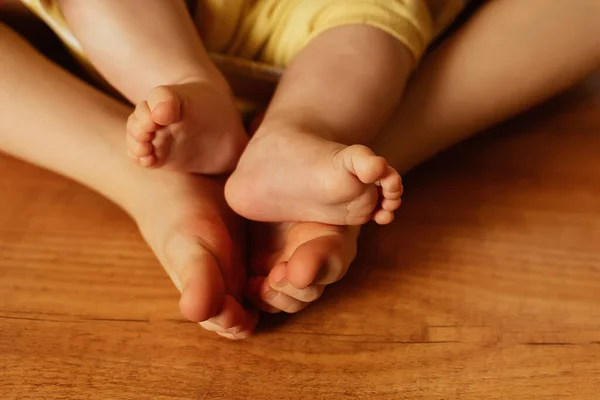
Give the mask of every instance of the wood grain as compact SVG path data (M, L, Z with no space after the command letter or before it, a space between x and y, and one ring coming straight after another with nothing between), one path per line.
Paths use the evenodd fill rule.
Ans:
M176 292L126 215L103 198L70 181L0 155L0 398L7 399L594 399L600 389L600 79L595 79L525 116L448 153L412 174L406 182L406 201L396 223L384 229L367 228L363 233L359 258L343 281L327 290L322 300L298 315L268 318L254 338L238 344L222 340L179 318Z

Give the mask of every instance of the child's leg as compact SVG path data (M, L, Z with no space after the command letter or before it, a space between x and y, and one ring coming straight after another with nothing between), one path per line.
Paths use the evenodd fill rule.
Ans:
M524 2L517 0L497 0L486 4L454 35L427 59L407 87L402 105L380 135L374 148L401 172L405 172L433 155L478 132L515 115L564 90L584 78L600 66L600 25L597 20L600 13L600 0L569 2L533 0Z
M393 211L399 206L402 187L399 175L381 158L362 145L347 146L352 144L370 143L397 105L414 60L407 48L389 34L369 26L351 25L334 28L318 36L295 58L286 70L264 119L226 186L226 198L235 211L248 218L264 221L314 221L342 225L359 225L373 218L380 223L389 223L393 218ZM380 193L384 201L379 202Z
M242 231L235 216L228 210L222 197L223 186L218 181L177 172L158 170L146 171L133 165L119 149L122 144L122 129L129 109L77 80L40 56L15 34L0 23L0 77L0 109L4 110L0 119L0 150L65 175L93 188L122 206L136 221L143 235L177 286L182 292L180 306L184 316L194 321L202 321L219 314L208 327L230 337L236 331L243 338L253 329L254 319L240 306L245 276L241 247L236 236Z
M61 10L70 29L81 45L86 56L106 79L134 104L143 101L153 87L193 79L211 81L219 77L205 50L183 0L146 0L142 2L134 0L106 0L98 1L76 0L58 0Z
M472 135L529 108L581 80L600 66L600 26L596 22L600 2L549 2L542 0L524 2L517 0L497 0L486 5L458 32L432 54L424 63L407 86L402 105L376 141L374 148L388 159L393 166L404 173L435 154ZM252 298L263 308L269 310L298 310L304 307L307 297L322 288L314 276L342 276L344 263L302 264L299 251L292 260L284 265L274 263L262 267L262 274L269 278L255 278L250 281ZM283 287L276 283L285 278L287 282ZM545 18L536 18L542 8Z
M164 165L191 172L206 173L221 173L233 168L247 140L232 97L225 80L210 61L183 0L112 0L98 1L76 0L58 0L68 25L80 43L86 56L103 76L137 106L129 120L127 141L130 154L144 167Z

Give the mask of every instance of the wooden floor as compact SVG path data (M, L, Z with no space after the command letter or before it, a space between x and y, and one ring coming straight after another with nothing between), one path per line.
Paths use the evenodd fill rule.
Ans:
M125 214L102 198L73 182L0 155L0 399L315 399L596 399L600 390L600 78L592 81L539 109L429 163L408 178L406 200L396 224L382 229L367 228L362 237L360 257L344 280L328 289L322 300L296 316L268 318L254 338L238 344L222 340L179 318L176 292Z

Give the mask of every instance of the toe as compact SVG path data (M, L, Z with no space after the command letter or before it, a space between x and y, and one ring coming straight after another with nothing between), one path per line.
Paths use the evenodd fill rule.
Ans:
M208 330L217 332L223 336L232 339L242 339L250 336L253 331L257 321L257 314L253 312L244 309L241 304L230 295L226 295L223 300L223 304L220 310L216 315L209 319L199 323L202 327Z
M385 173L381 177L378 184L381 186L382 194L384 198L392 200L396 200L400 199L403 193L403 189L401 176L396 170L389 166L386 166Z
M170 87L166 86L160 86L153 89L148 96L148 105L151 112L152 120L156 123L163 126L169 125L180 120L181 112L181 103L179 95Z
M156 158L153 154L148 156L144 156L139 158L138 161L140 165L141 166L145 168L150 168L156 165Z
M151 155L153 152L153 145L148 142L141 142L136 140L133 136L128 134L127 137L127 143L128 151L132 154L137 157L142 157Z
M320 285L311 285L303 289L299 289L295 287L287 281L287 269L286 267L287 263L280 263L273 268L267 279L270 287L275 290L299 301L309 303L318 300L321 296L324 290L324 286Z
M261 276L257 276L249 279L246 285L245 294L248 300L261 311L268 313L278 313L282 310L273 306L272 306L265 301L277 293L274 291L269 291L270 288L265 278Z
M272 289L269 284L267 279L264 279L259 290L260 301L275 310L290 313L295 313L305 308L309 303L298 300L279 291Z
M385 225L391 223L394 219L394 213L389 211L383 210L379 210L374 214L373 219L377 224L381 225Z
M138 140L147 141L152 140L152 133L158 129L159 127L152 119L151 113L148 105L145 101L137 104L135 109L128 119L127 124L128 131Z
M135 140L145 142L149 142L153 140L154 138L155 133L152 131L145 131L141 130L138 125L138 127L128 128L128 134L132 136Z
M360 181L366 184L371 184L377 182L381 178L387 167L387 162L381 157L376 156L368 147L360 145L353 145L343 150L340 154L345 159L344 164L348 170L356 176L357 176Z
M381 209L387 211L392 212L399 208L402 202L402 200L400 199L396 199L392 200L385 198L384 198L381 203Z
M223 308L225 293L225 286L217 260L213 255L195 242L190 241L186 238L175 237L166 243L164 253L169 255L166 265L168 265L167 271L176 285L182 292L179 305L182 315L189 320L195 322L205 321L216 315Z
M287 279L292 286L299 289L304 289L312 285L326 285L337 281L344 276L356 253L356 236L358 229L354 227L346 227L342 232L319 237L304 243L297 248L289 259L287 265Z
M402 197L403 192L402 189L398 191L391 191L383 189L381 190L381 194L385 199L392 200L400 200Z
M260 257L263 261L273 267L261 269L267 277L261 276L255 276L248 280L245 293L248 299L260 309L266 312L274 313L282 311L291 312L298 311L321 296L325 286L338 280L345 274L356 254L356 241L361 227L345 227L314 223L303 222L286 225L286 229L276 234L282 236L273 251L272 257Z
M154 154L156 157L157 161L163 162L169 159L169 156L172 155L171 151L173 150L174 142L173 136L167 128L157 130L155 134L155 138L152 142L154 149Z

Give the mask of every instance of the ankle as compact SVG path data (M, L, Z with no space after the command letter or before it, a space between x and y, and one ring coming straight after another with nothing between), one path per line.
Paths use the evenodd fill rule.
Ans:
M184 73L183 72L173 76L168 85L175 85L196 84L201 85L225 92L232 95L232 91L223 75L215 68L208 69L193 69Z
M149 170L133 166L129 171L124 174L121 184L115 188L119 191L114 196L108 196L139 225L144 224L156 218L157 209L156 205L161 203L160 197L166 193L164 188L171 186L178 180L184 178L186 174L172 171L166 171L157 169ZM151 203L147 200L151 198L154 200ZM167 210L160 210L164 213Z

